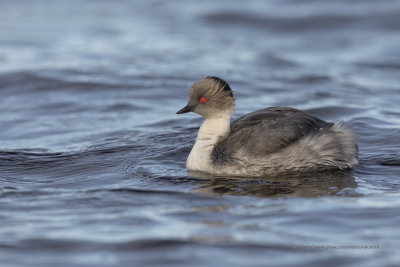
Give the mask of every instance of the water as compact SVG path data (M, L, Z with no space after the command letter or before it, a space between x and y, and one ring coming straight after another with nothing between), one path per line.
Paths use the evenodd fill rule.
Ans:
M93 1L87 0L55 1L45 0L37 2L2 0L0 7L0 266L184 266L261 266L270 265L339 266L396 266L400 260L398 249L400 245L400 107L400 1L316 1L312 0L262 1ZM186 172L185 162L202 119L193 114L179 116L174 113L186 104L189 86L195 81L207 75L217 75L229 81L237 99L236 116L269 106L282 105L303 109L326 120L345 120L359 136L360 164L351 174L325 173L287 177L243 178L216 177Z

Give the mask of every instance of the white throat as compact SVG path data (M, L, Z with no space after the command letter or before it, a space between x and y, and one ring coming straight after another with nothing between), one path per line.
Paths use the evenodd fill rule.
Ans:
M197 171L210 171L211 167L212 160L211 155L214 147L220 140L224 138L229 134L230 130L230 121L232 114L228 112L219 117L215 118L209 118L204 121L199 130L197 138L195 143L189 155L186 163L186 167L190 170Z

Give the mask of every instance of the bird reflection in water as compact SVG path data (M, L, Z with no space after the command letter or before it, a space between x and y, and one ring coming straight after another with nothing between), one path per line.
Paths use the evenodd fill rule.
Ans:
M298 174L284 175L273 177L253 178L255 177L233 177L211 176L205 173L197 172L189 172L191 176L201 179L203 181L195 191L196 192L209 195L221 195L225 194L238 195L244 195L262 197L280 197L284 196L305 197L338 196L344 195L349 196L359 196L353 191L357 187L357 183L350 172L336 171L327 171L308 174Z

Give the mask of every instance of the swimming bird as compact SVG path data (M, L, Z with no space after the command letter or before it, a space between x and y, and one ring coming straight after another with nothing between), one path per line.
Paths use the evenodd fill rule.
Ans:
M311 172L338 169L343 170L351 170L358 162L358 150L355 134L342 123L330 123L315 117L303 111L288 107L271 107L263 109L244 115L231 123L231 119L235 106L235 99L231 88L228 83L218 77L209 76L196 82L191 86L187 105L176 113L178 114L193 112L199 114L205 119L200 128L194 145L187 159L186 166L188 170L205 172L215 175L250 176L255 177L288 173Z

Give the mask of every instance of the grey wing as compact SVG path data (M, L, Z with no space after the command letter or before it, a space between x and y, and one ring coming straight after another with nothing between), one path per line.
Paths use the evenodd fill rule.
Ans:
M312 116L302 111L296 109L285 107L271 107L248 114L238 119L231 124L231 134L217 145L214 152L214 158L224 158L234 154L235 151L242 150L248 151L251 155L258 156L265 156L266 154L275 152L287 146L306 135L318 131L322 128L330 127L332 124Z

